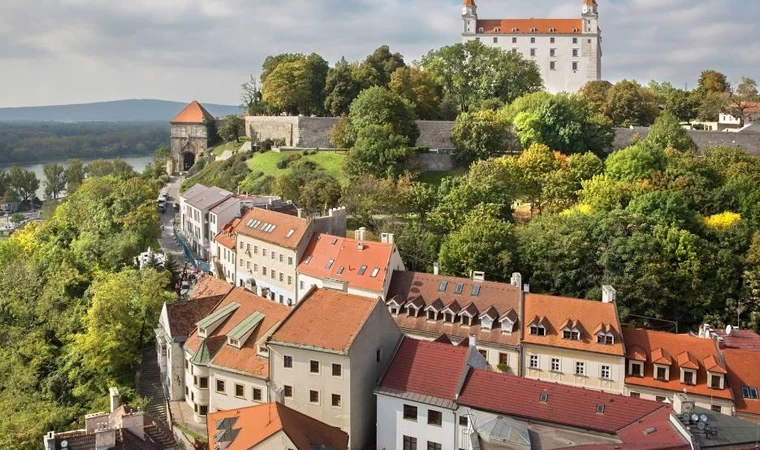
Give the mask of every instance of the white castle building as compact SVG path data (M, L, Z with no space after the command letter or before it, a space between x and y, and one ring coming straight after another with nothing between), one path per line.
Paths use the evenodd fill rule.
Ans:
M477 8L474 0L465 0L462 15L463 25L462 34L463 42L478 40L485 45L521 53L524 58L535 61L538 66L546 88L549 92L577 92L586 82L601 79L601 31L598 26L598 6L595 0L583 0L582 11L579 19L478 19Z

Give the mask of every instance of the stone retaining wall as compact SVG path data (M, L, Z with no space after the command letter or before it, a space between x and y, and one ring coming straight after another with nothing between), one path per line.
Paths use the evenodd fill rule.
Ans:
M691 130L687 131L697 145L699 152L709 148L719 146L740 147L752 155L760 155L760 133L753 133L749 132L745 133L706 131ZM646 137L649 131L648 127L636 127L632 128L615 128L616 135L613 144L613 149L618 150L627 147L633 140L637 136L642 139Z

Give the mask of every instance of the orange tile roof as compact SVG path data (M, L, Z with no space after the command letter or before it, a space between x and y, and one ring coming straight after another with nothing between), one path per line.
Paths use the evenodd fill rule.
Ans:
M210 364L216 367L231 369L262 378L268 377L268 358L259 356L256 342L284 320L290 311L288 307L255 295L241 288L236 287L216 306L215 312L233 301L240 305L234 312L205 339L197 336L197 329L193 331L185 344L185 348L192 353L196 352L205 340L211 356ZM227 344L226 335L244 320L256 312L260 312L265 315L264 319L254 330L248 339L242 344L240 349Z
M728 371L728 383L733 392L736 409L740 412L760 415L760 399L745 399L742 391L742 387L760 389L760 353L751 351L731 349L724 349L723 353Z
M717 364L718 368L714 371L722 374L725 369L715 343L710 339L705 339L685 334L675 334L657 331L631 328L623 328L623 334L628 350L629 360L632 355L632 348L639 347L648 357L644 364L644 377L626 376L625 383L629 385L655 388L677 392L682 392L685 387L690 394L710 396L726 399L731 399L731 393L729 389L713 389L708 386L708 376L704 361L711 365ZM680 382L680 367L689 368L696 366L696 385L685 385ZM661 381L654 378L654 367L653 362L670 366L670 379L666 381ZM678 355L675 359L669 355Z
M523 342L528 343L614 355L624 356L623 342L620 333L620 326L615 303L604 303L599 301L535 294L526 294L524 317L543 317L543 323L546 328L546 336L531 335L528 322L523 327ZM600 324L604 324L614 335L614 345L599 344L593 332ZM562 327L568 320L577 321L580 336L580 340L562 339Z
M483 28L483 33L490 34L581 34L582 28L582 19L489 19L487 20L478 20L477 25L478 29ZM549 31L554 27L554 31ZM495 31L498 27L499 31Z
M639 347L634 345L627 345L627 357L635 361L646 362L647 358L645 351Z
M214 121L215 117L211 114L197 101L194 101L189 104L172 119L169 123L176 124L184 123L193 124L202 124L206 121Z
M374 309L382 304L378 300L344 293L339 291L326 289L315 289L297 305L285 321L271 337L271 342L294 346L301 346L343 353L347 353L364 324Z
M210 275L203 275L197 282L190 293L189 299L194 299L208 297L223 296L228 294L232 290L233 286L226 282Z
M287 248L295 249L306 234L309 229L309 221L305 219L286 214L259 208L253 208L248 211L235 228L235 233L239 234ZM274 225L274 229L266 228L271 231L264 231L267 224ZM249 227L248 224L256 223L256 227ZM292 234L289 230L293 230Z
M269 403L259 405L223 411L209 413L207 423L208 433L210 444L216 444L215 437L218 431L217 426L224 419L230 419L234 420L229 429L238 431L226 450L250 450L282 430L298 450L310 450L317 448L346 449L348 442L348 435L337 427L333 427L279 403Z
M465 6L476 6L474 0L465 0L464 3Z
M317 232L312 238L298 266L298 272L314 277L322 279L330 278L347 282L349 286L383 293L386 280L390 275L389 267L392 256L395 250L394 244L364 241L360 251L358 241ZM358 274L361 266L366 266L363 274ZM328 269L329 261L334 261ZM375 269L379 271L372 277Z
M215 237L216 242L230 249L235 250L236 244L234 232L234 228L240 223L240 218L235 218L233 221L225 225L222 230Z

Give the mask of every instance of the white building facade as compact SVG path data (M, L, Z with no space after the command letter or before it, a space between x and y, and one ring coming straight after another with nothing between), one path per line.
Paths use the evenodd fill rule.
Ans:
M215 234L211 233L209 213L211 209L233 197L232 193L216 187L208 187L201 185L196 185L180 195L180 221L179 232L184 236L191 248L201 259L208 259L211 243ZM225 226L223 222L219 227Z
M576 19L479 19L475 0L465 0L462 12L462 42L477 40L487 46L499 48L506 51L520 53L525 59L533 61L537 64L546 89L550 92L577 92L586 82L601 80L601 32L599 25L598 5L595 0L583 0L580 17Z

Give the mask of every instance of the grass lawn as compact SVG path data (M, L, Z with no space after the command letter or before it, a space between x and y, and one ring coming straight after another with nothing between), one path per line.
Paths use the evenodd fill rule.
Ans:
M217 146L212 148L210 151L214 156L221 156L225 151L229 150L233 152L239 149L243 144L236 141L232 141Z
M462 168L456 168L449 171L430 171L422 172L418 178L418 181L433 185L437 187L439 186L443 178L448 177L460 175L466 173L466 169Z
M341 183L346 182L346 176L343 171L343 162L345 158L345 153L326 150L305 156L302 156L301 160L309 160L314 162L323 168L329 175L333 177ZM248 167L254 172L259 171L263 172L267 175L278 176L289 172L291 168L281 169L277 168L276 164L282 159L293 153L300 153L295 151L287 151L277 152L269 151L264 153L255 153L253 157L248 160Z

